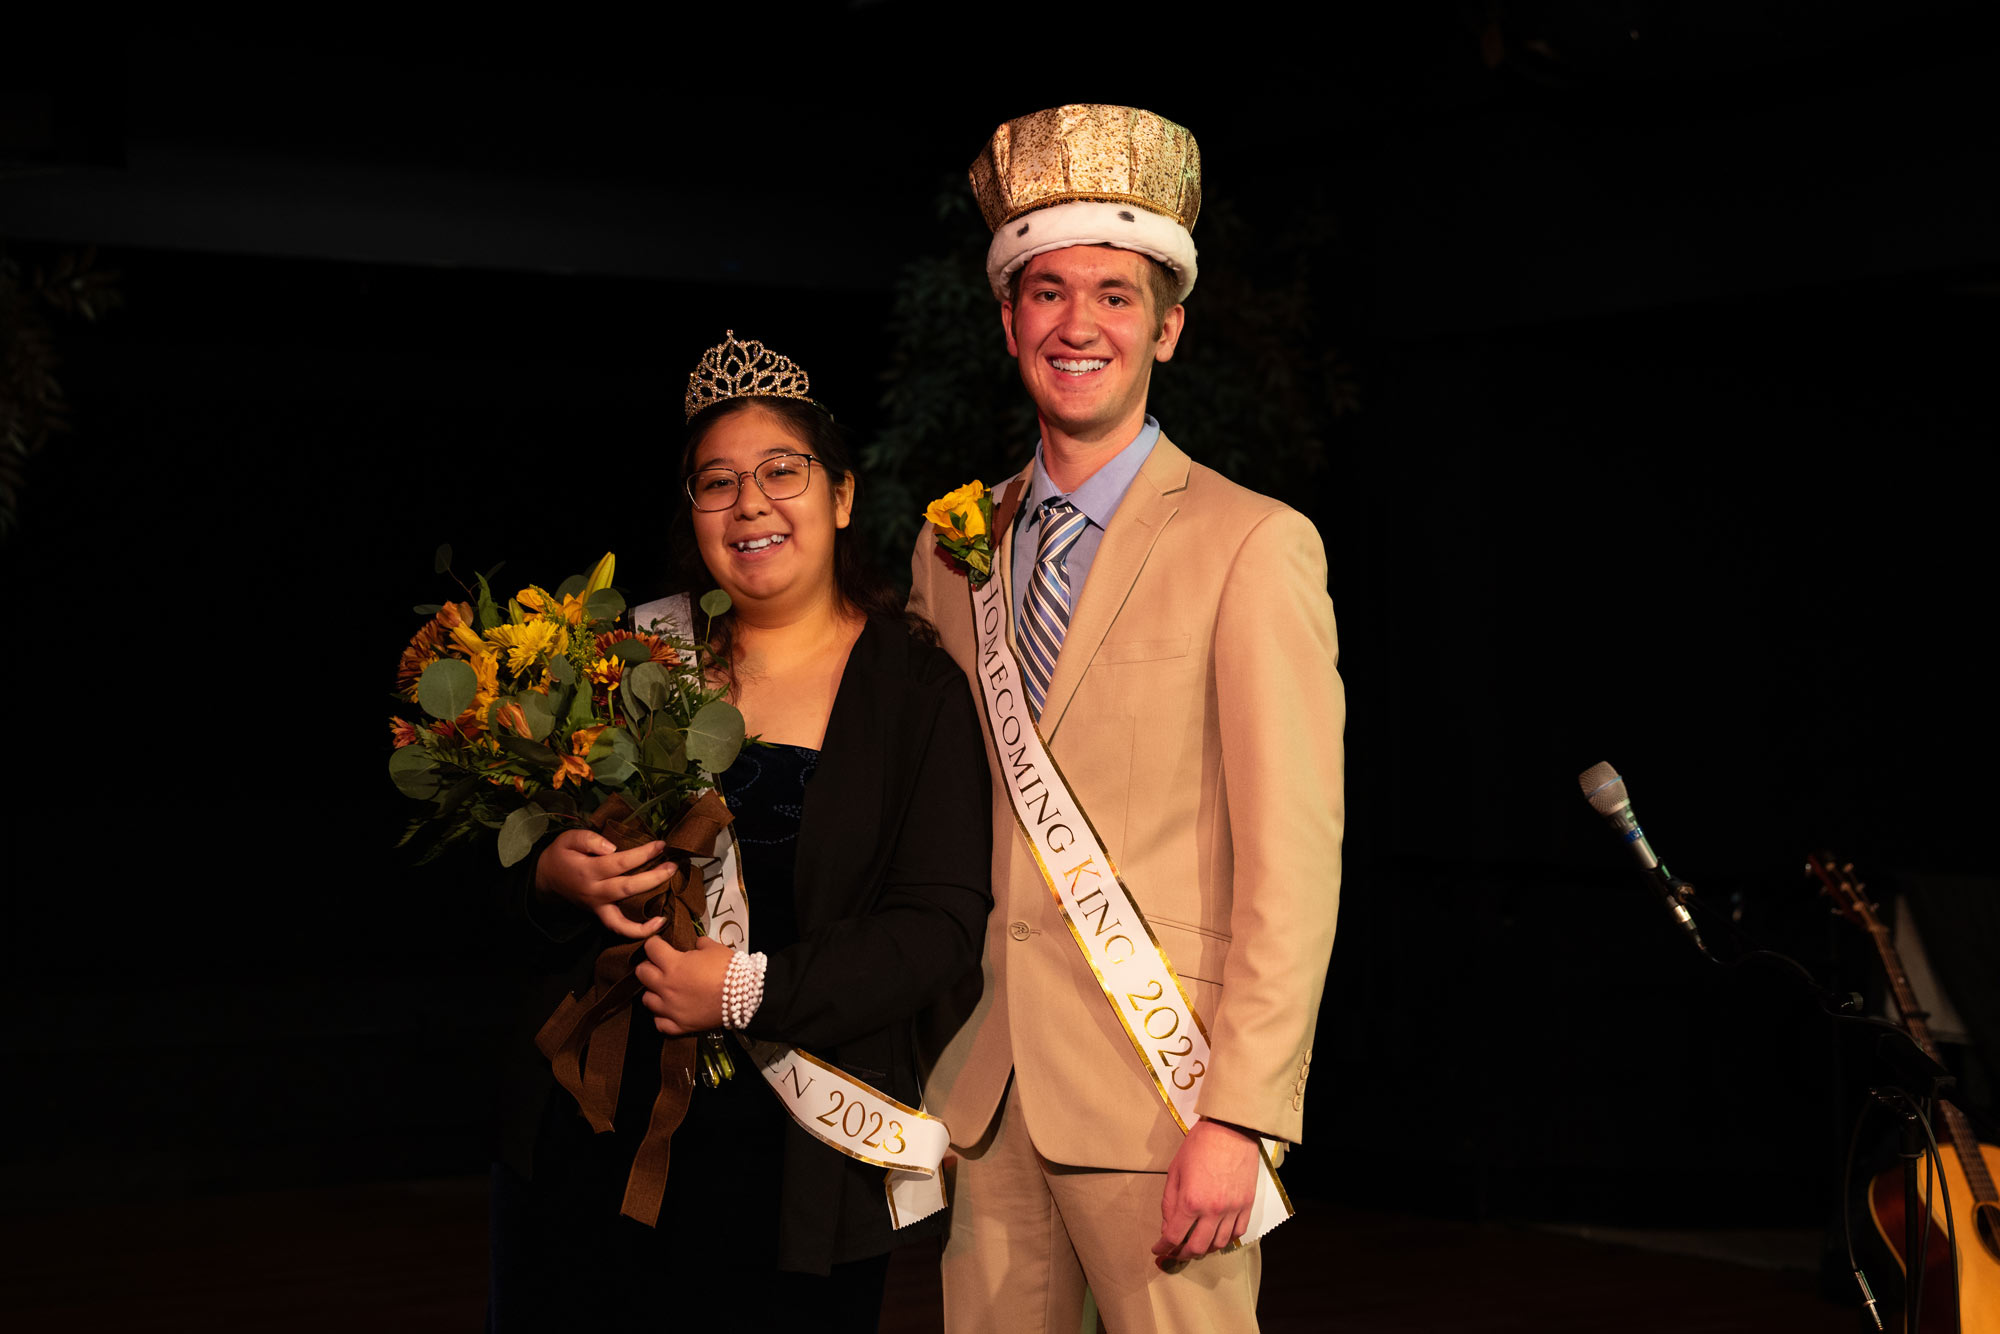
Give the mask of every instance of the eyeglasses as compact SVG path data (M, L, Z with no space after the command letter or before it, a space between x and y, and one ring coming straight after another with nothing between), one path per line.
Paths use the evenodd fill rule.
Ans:
M685 481L685 489L695 509L702 511L718 511L733 507L737 501L743 478L753 478L764 495L771 500L789 499L804 493L808 487L811 465L821 462L805 453L786 453L768 458L751 470L740 472L725 468L707 468L696 471Z

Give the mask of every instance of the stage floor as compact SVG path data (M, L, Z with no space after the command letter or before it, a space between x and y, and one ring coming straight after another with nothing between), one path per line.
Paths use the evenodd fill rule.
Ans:
M14 1331L356 1331L479 1331L484 1315L486 1182L481 1178L260 1194L1 1217L0 1323ZM1356 1334L1447 1330L1467 1334L1682 1330L1852 1334L1858 1315L1821 1299L1815 1274L1797 1267L1812 1257L1812 1238L1803 1234L1605 1234L1420 1219L1305 1202L1298 1216L1269 1237L1260 1321L1267 1334L1328 1331ZM881 1329L886 1334L933 1334L941 1329L934 1251L912 1247L893 1263Z

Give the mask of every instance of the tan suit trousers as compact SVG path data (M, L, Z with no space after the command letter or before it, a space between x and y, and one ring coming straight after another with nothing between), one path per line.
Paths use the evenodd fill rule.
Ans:
M953 1185L953 1220L942 1266L947 1334L1071 1334L1079 1328L1086 1283L1094 1296L1107 1334L1228 1334L1256 1330L1255 1310L1261 1271L1261 1250L1256 1244L1186 1262L1170 1273L1159 1270L1151 1250L1160 1234L1165 1173L1075 1168L1052 1163L1035 1151L1019 1102L1011 1087L985 1141L961 1152Z

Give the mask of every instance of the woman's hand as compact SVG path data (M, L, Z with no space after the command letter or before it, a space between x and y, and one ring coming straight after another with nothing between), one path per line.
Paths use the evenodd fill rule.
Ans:
M699 1033L721 1027L723 983L734 951L709 936L697 939L694 950L678 951L657 935L645 943L646 962L639 964L634 975L647 990L639 997L643 1006L655 1016L655 1025L660 1033L673 1037Z
M675 865L670 861L648 871L637 870L663 851L664 843L659 841L620 852L610 840L591 830L569 830L557 836L538 858L534 886L539 892L555 895L596 916L603 925L620 936L637 939L655 934L666 919L657 916L641 923L628 918L620 906L627 900L654 892L671 877Z

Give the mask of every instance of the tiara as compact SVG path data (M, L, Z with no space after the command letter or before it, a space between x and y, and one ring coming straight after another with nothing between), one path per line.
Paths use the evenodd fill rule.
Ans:
M689 376L684 406L687 421L713 404L737 397L783 397L810 402L808 374L789 358L771 351L757 340L739 341L730 328L724 341L708 349Z

